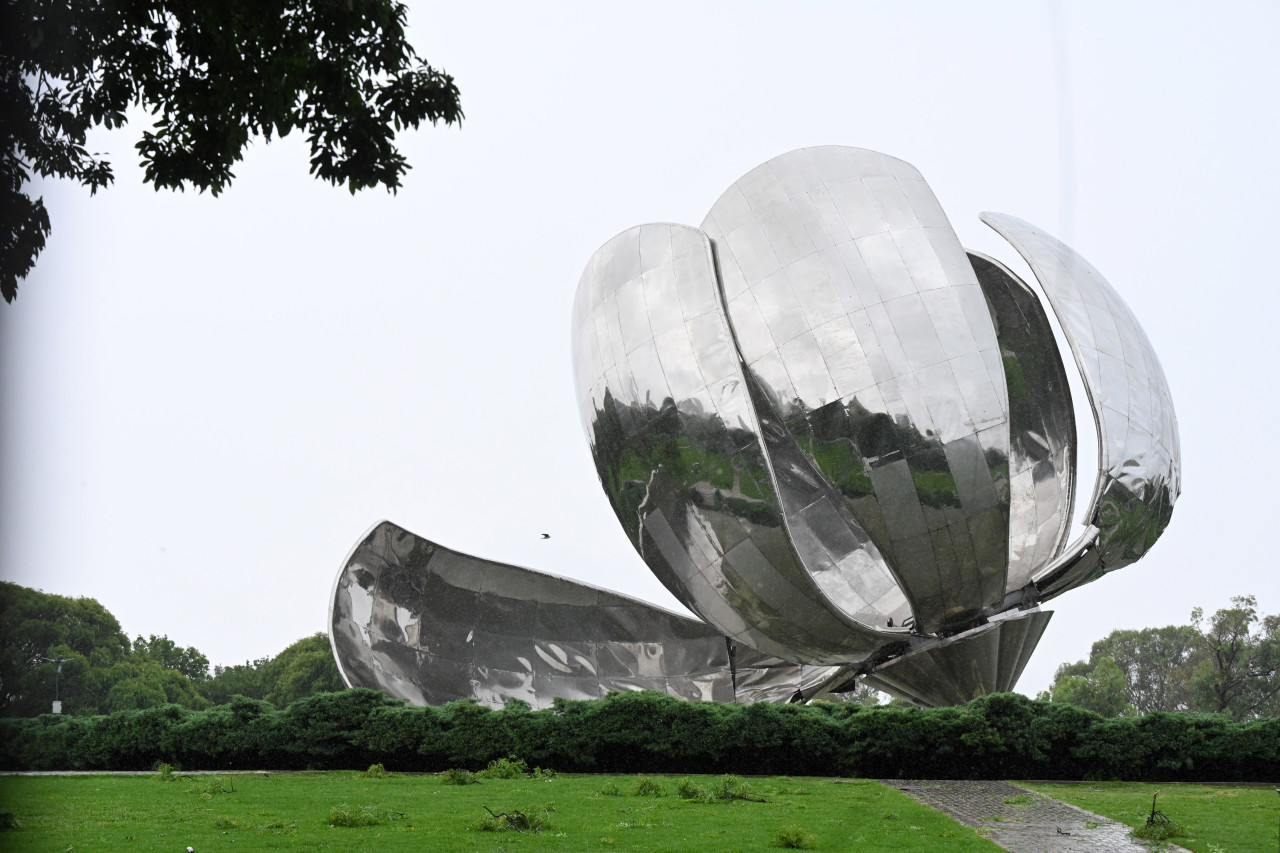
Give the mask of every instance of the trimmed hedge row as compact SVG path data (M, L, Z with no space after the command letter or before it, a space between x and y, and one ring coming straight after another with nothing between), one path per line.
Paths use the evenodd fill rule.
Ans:
M59 716L0 720L0 768L9 769L145 770L162 761L192 769L360 769L376 762L396 771L437 771L452 767L480 769L493 759L514 754L535 765L566 772L833 775L879 778L967 778L1106 779L1160 781L1266 781L1280 778L1280 717L1237 723L1216 715L1155 713L1139 718L1105 718L1069 705L1033 701L1014 693L988 696L963 706L935 709L871 708L845 703L802 705L689 703L654 692L617 693L595 701L557 701L553 708L535 712L518 700L497 711L468 701L437 707L409 707L374 690L357 690L311 696L278 711L266 703L241 697L201 712L170 706L91 717Z

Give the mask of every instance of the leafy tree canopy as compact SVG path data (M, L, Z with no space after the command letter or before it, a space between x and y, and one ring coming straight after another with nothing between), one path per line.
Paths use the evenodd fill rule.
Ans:
M1117 630L1093 644L1089 660L1060 666L1047 699L1074 704L1112 717L1133 710L1142 714L1154 711L1195 711L1225 714L1237 719L1280 715L1280 615L1264 616L1258 613L1254 596L1233 597L1231 607L1218 610L1206 621L1200 607L1192 611L1190 624L1138 630Z
M1127 700L1127 687L1124 674L1116 662L1109 657L1103 657L1090 673L1078 675L1061 675L1056 679L1051 692L1051 701L1064 702L1110 717L1135 715L1135 709Z
M7 582L0 582L0 716L28 716L49 711L56 690L63 696L65 710L74 713L78 708L96 710L96 700L89 695L91 688L85 679L91 669L109 667L124 659L130 651L130 645L117 620L97 600L52 595ZM59 675L57 659L63 659Z
M213 677L198 686L201 694L216 704L226 704L236 695L267 701L281 708L296 700L320 692L345 691L346 686L339 675L328 637L321 632L296 641L273 658L263 658L240 665L215 668Z
M235 695L272 702L281 707L317 692L344 690L326 635L320 633L296 641L276 656L229 667L216 667L210 677L208 657L193 647L182 647L166 636L136 637L131 644L114 617L97 600L54 595L0 581L0 717L25 717L48 713L56 693L61 698L64 714L98 714L172 704L194 709L230 702Z
M1200 636L1200 645L1204 657L1191 681L1200 705L1206 710L1229 714L1238 719L1256 715L1280 716L1280 615L1260 616L1254 596L1233 597L1232 607L1219 610L1204 624L1202 609L1196 608L1192 614L1192 623Z
M329 639L324 633L317 633L293 643L263 667L263 685L266 690L265 699L278 707L282 708L296 700L320 692L344 691L346 687L339 674Z
M156 118L136 146L148 181L159 188L208 190L217 195L233 179L232 169L253 137L285 136L296 129L308 135L313 175L355 191L380 185L395 192L409 166L394 144L395 132L427 123L460 124L463 115L453 78L421 61L405 36L406 7L393 0L98 0L5 0L0 25L0 143L0 293L10 303L51 233L44 201L26 194L31 174L74 178L94 192L114 180L110 164L85 148L89 129L123 125L128 107L141 106Z
M1200 634L1190 625L1134 630L1117 630L1093 644L1089 660L1061 666L1056 675L1058 680L1072 676L1089 677L1104 658L1113 661L1121 671L1126 692L1126 702L1142 714L1157 711L1190 710L1195 704L1190 681L1200 657Z
M151 661L162 667L178 671L193 681L203 681L209 677L209 663L206 656L193 647L180 647L166 636L151 635L144 641L140 635L133 640L132 653L135 658Z
M174 704L194 709L208 707L211 703L199 694L191 680L178 670L166 667L144 657L134 657L105 670L100 670L93 674L98 681L98 692L104 697L99 710L105 712L140 709L165 704Z
M230 666L215 666L212 677L200 685L200 692L213 703L219 705L229 703L235 695L257 700L263 700L266 694L263 684L261 669L270 661L269 657Z

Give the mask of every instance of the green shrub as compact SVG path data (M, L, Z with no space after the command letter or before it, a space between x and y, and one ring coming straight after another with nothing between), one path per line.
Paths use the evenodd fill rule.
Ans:
M678 782L677 794L684 799L704 803L710 803L737 800L744 800L758 802L767 802L752 791L744 780L736 776L726 774L709 787L698 785L688 778L683 778Z
M620 791L615 781L611 780L604 784L599 792L601 795L608 796L620 796Z
M517 701L497 711L467 700L436 707L411 707L375 691L357 689L307 697L282 710L242 696L202 711L170 706L96 716L53 715L0 721L0 770L146 770L164 763L204 769L361 769L377 763L389 771L439 772L448 768L480 769L491 778L514 778L535 765L564 771L625 774L746 773L766 775L833 775L894 779L908 767L913 775L937 778L1121 779L1151 781L1266 781L1280 778L1280 717L1238 723L1221 716L1186 713L1107 719L1063 703L1035 702L1015 694L990 695L961 706L926 710L900 707L869 708L848 702L809 705L690 703L651 691L615 693L598 700L556 700L552 708L536 711Z
M477 774L464 769L451 768L443 771L439 774L441 784L448 785L461 785L478 784Z
M789 849L815 849L818 843L815 836L807 833L802 827L792 825L779 830L775 835L774 846Z
M698 785L688 778L683 778L678 782L677 791L678 795L683 799L703 803L711 803L716 801L716 796L710 789L703 786Z
M660 797L666 795L666 791L660 782L656 780L642 776L637 779L635 788L633 792L633 796L647 796Z
M267 702L235 695L228 703L188 715L177 725L173 735L177 745L178 758L187 766L205 768L277 769L285 766L277 748L276 727L281 713Z
M714 785L713 792L719 800L744 800L760 802L765 802L752 791L744 780L734 775L725 775Z
M515 753L517 748L509 722L510 715L503 711L495 711L472 700L460 700L448 703L436 710L440 727L439 742L430 747L432 752L448 765L457 766L483 767L492 760Z
M381 763L390 770L438 770L455 764L446 758L439 708L421 706L415 707L398 704L390 704L372 708L352 734L352 743L362 752L364 761Z
M361 745L363 725L377 709L402 704L379 691L364 689L353 689L334 693L318 693L295 701L277 715L272 734L277 740L274 746L282 764L291 769L351 769L367 765L368 755Z
M384 778L390 775L386 770L383 764L376 763L369 766L361 775L368 778Z
M507 779L520 778L528 775L528 768L526 762L513 755L503 758L496 759L490 762L484 770L479 771L476 775L483 778L496 779Z

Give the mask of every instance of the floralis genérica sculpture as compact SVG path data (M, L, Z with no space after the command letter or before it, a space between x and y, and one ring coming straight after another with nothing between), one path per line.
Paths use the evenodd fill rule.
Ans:
M1030 224L1002 213L981 215L1024 258L1056 315L1094 416L1099 448L1096 485L1073 536L1077 433L1065 363L1040 297L1003 263L963 248L931 190L914 166L874 151L831 146L792 151L751 170L720 196L701 226L643 224L615 236L592 256L580 282L572 321L580 412L603 489L626 534L649 568L698 620L570 580L457 553L384 521L359 543L336 579L331 615L333 647L346 682L429 704L469 697L494 705L515 697L545 708L556 697L585 698L646 687L693 700L809 701L850 691L859 681L927 707L1012 689L1050 618L1040 604L1144 556L1168 523L1181 484L1177 424L1167 383L1145 332L1111 285L1075 251Z

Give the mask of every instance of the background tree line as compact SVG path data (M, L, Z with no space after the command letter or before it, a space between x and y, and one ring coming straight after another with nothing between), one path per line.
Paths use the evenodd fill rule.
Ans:
M1218 610L1206 621L1201 607L1193 610L1189 624L1137 630L1116 630L1093 644L1089 659L1060 666L1051 689L1039 696L1043 699L1068 703L1108 716L1144 715L1156 711L1193 711L1224 714L1234 719L1280 716L1280 615L1260 615L1254 596L1233 597L1232 606Z
M193 647L181 647L166 636L138 636L130 641L114 616L95 600L54 595L0 581L0 717L30 717L49 712L57 684L65 714L90 715L171 705L197 710L229 702L236 694L280 707L317 693L344 690L326 635L320 633L300 639L276 655L236 665L210 667L207 657ZM1236 720L1280 716L1280 615L1260 615L1253 596L1242 596L1207 619L1199 607L1192 612L1190 624L1138 630L1116 630L1094 644L1089 659L1059 666L1052 687L1037 698L1076 706L1108 717L1145 715L1157 711L1189 711L1222 714ZM848 698L875 704L870 690Z
M320 633L298 640L276 655L232 666L210 666L207 656L192 647L181 647L166 636L135 637L131 642L113 615L94 599L54 595L0 581L0 717L28 717L48 713L57 690L66 714L93 715L173 704L194 710L225 703L236 694L282 706L317 692L344 690L326 635Z

